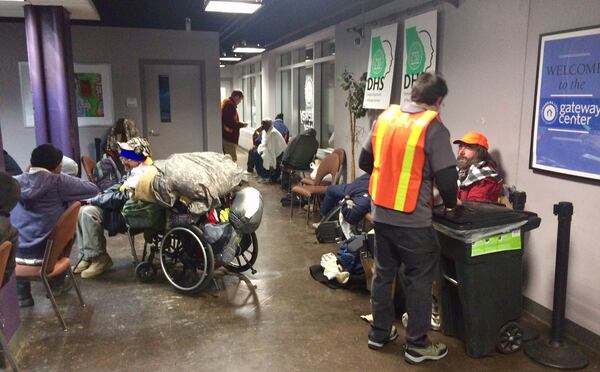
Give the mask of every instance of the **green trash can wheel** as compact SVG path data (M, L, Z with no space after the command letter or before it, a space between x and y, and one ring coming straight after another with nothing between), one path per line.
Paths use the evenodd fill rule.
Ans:
M523 331L518 323L514 321L510 321L503 325L498 333L498 341L496 347L499 352L503 354L507 354L512 353L520 349L523 341Z

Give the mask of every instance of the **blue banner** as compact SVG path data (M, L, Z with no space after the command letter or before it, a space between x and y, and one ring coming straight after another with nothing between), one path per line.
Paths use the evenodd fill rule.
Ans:
M596 28L541 36L540 44L540 54L539 58L534 127L533 147L531 163L532 168L596 179L600 179L600 28Z

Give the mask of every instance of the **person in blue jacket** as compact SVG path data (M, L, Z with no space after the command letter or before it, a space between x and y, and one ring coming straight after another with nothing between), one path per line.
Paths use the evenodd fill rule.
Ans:
M332 185L327 188L323 201L321 205L320 213L322 217L326 217L334 207L344 200L347 200L342 205L341 212L345 221L352 225L358 224L370 210L370 198L368 192L370 174L364 174L349 184Z
M67 208L70 203L95 196L100 192L97 186L91 182L75 177L61 173L63 156L62 151L49 144L44 144L35 148L32 152L30 162L31 166L28 171L15 177L21 189L20 199L10 215L10 221L19 232L19 243L16 255L16 263L26 265L42 265L43 258L47 240L56 223ZM17 286L19 303L21 307L33 306L34 302L31 294L29 281L18 279ZM53 287L71 284L62 277L52 282Z

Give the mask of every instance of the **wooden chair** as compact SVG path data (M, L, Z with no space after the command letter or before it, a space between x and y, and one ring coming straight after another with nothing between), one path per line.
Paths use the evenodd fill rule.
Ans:
M326 156L320 164L315 178L315 185L295 185L291 191L292 201L295 194L308 198L307 224L310 220L311 204L313 209L316 209L316 203L318 196L323 195L325 192L328 186L322 183L323 179L327 174L331 174L333 180L335 179L339 168L339 158L337 154L331 154ZM293 217L293 202L290 205L290 216Z
M75 202L65 211L56 224L47 241L42 266L16 265L16 272L17 278L35 281L42 281L46 289L47 294L53 306L55 312L62 326L64 331L67 331L67 326L60 312L48 280L67 273L73 284L82 307L86 307L71 268L71 263L69 256L71 248L75 239L75 232L78 214L81 205L79 202Z
M340 165L336 176L334 182L334 184L339 184L345 168L346 166L346 161L345 150L342 148L338 148L333 151L333 153L338 155L340 161ZM348 183L347 179L345 183Z
M341 148L333 150L332 154L336 154L338 156L340 164L336 177L332 181L322 180L320 185L338 184L343 173L345 162L345 151ZM315 179L308 177L304 177L301 181L301 185L316 185Z
M14 371L19 371L15 360L10 352L8 348L8 343L4 336L3 330L4 328L4 316L0 311L0 352L4 352L3 353ZM0 287L1 287L8 259L10 255L12 248L12 243L9 241L4 241L0 246Z
M81 160L82 168L83 168L88 179L88 180L93 182L93 171L95 167L96 163L92 158L85 156L81 156Z

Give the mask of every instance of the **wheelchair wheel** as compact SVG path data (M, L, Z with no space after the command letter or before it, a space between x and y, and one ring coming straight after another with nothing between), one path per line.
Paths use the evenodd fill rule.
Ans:
M235 257L229 264L225 265L226 268L231 271L236 273L240 273L252 268L258 256L258 241L255 233L241 235L241 239L237 246Z
M168 281L177 289L183 292L196 292L202 290L209 284L213 277L214 269L214 259L212 248L201 239L202 233L198 227L192 225L175 227L166 232L161 243L160 252L160 260L162 269Z
M138 263L135 269L135 273L137 277L141 282L146 283L153 281L157 275L157 267L152 263L145 261Z

